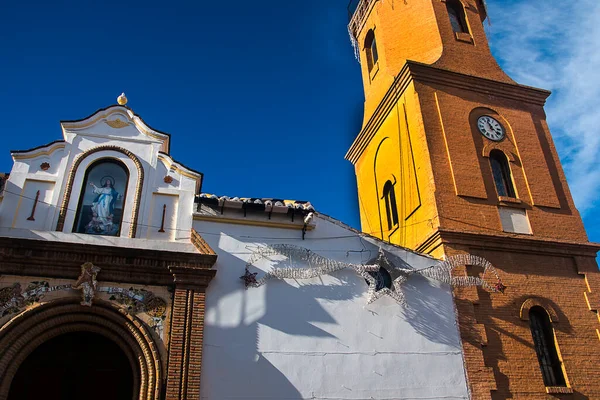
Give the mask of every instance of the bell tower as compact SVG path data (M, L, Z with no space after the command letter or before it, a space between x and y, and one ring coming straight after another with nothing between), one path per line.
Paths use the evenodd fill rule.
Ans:
M548 394L574 394L600 399L600 317L600 275L595 257L600 246L589 242L579 214L576 209L546 121L544 105L550 92L517 84L504 73L491 54L483 27L487 14L484 0L359 0L353 6L349 29L361 66L365 97L363 127L345 157L355 165L362 230L381 239L441 258L467 252L485 257L497 267L507 288L505 294L491 297L474 289L456 289L455 294L469 383L474 399L547 398ZM467 267L458 274L478 274L476 270Z

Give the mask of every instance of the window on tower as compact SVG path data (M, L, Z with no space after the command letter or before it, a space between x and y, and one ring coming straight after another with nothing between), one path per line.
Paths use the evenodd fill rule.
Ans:
M512 180L511 173L507 158L503 152L499 150L492 150L489 155L492 172L498 196L510 197L514 198L516 196Z
M364 45L366 53L367 62L369 73L371 71L378 60L378 55L376 41L374 32L371 28L368 32L366 36Z
M536 351L545 386L549 387L566 386L566 379L562 367L562 363L558 354L554 333L549 316L545 309L539 306L535 306L530 309L529 316L530 327L533 339L535 351Z
M450 20L451 25L454 32L463 33L468 33L465 13L462 5L459 0L447 0L446 5Z
M388 227L388 231L392 231L399 223L398 218L398 214L394 187L394 183L389 180L384 184L383 190L383 194L382 198L385 202L387 221Z

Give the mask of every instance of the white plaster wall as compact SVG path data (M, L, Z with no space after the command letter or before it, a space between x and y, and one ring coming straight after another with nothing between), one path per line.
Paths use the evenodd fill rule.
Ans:
M149 219L150 223L148 228L146 237L149 239L162 240L174 240L177 230L177 221L179 197L178 195L169 195L154 193L151 208L151 215ZM163 211L164 213L164 222L163 219Z
M19 201L12 225L12 227L18 228L39 230L40 229L46 229L48 225L52 207L49 203L51 202L54 189L54 182L50 181L44 181L27 179L25 182ZM39 190L39 196L36 194Z
M56 212L56 204L58 192L55 188L59 186L62 177L60 171L64 165L65 151L64 147L53 150L50 154L24 159L17 159L14 163L3 194L3 198L0 208L0 227L10 227L16 224L15 216L20 208L20 203L32 201L24 191L26 180L43 182L40 186L49 186L53 187L52 194L45 193L45 200L48 204L42 206L40 211L47 214L44 218L44 225L36 223L33 229L49 229L50 226ZM48 162L50 165L50 170L44 171L39 167L43 162ZM33 197L35 197L35 192L41 188L36 188L33 192ZM29 184L29 189L33 189L33 185Z
M377 247L366 240L358 238L354 232L317 216L315 230L307 232L305 241L301 240L301 231L195 221L194 227L218 254L217 273L207 291L207 307L205 323L201 399L468 399L461 347L450 289L423 278L413 278L404 286L409 307L404 309L388 296L366 306L366 282L352 271L344 270L329 276L303 281L270 281L265 286L245 290L240 277L253 247L266 244L287 243L309 248L322 256L350 262L364 262L377 255ZM417 269L433 265L434 260L385 244L386 249L393 249L395 263L406 262ZM266 271L270 268L269 261L257 265Z

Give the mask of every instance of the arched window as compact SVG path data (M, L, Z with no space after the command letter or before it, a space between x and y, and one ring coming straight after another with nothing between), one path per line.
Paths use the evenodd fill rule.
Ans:
M450 20L452 28L454 32L464 33L468 33L465 13L462 5L459 0L447 0L446 5Z
M558 355L554 333L549 316L545 309L539 306L534 306L529 311L529 321L535 349L537 355L545 386L549 387L556 386L566 386L566 381L562 367L562 363Z
M373 66L377 63L378 59L378 55L376 41L374 32L371 28L366 35L364 45L366 53L367 62L369 73L373 68Z
M489 155L491 167L496 188L499 196L512 197L516 197L511 175L511 173L507 158L501 150L492 150Z
M119 236L122 222L125 199L129 176L128 171L124 164L115 159L101 159L91 164L86 171L83 182L73 231L79 233L113 236Z
M398 216L395 193L394 185L389 179L384 185L383 190L383 194L382 199L384 199L386 208L386 212L388 227L388 231L390 231L398 225Z

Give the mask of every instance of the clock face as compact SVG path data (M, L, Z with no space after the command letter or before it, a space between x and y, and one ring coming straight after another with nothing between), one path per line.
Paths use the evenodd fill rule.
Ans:
M505 136L505 131L502 125L497 120L489 116L485 115L478 118L477 124L478 128L482 135L489 139L493 141L501 141Z

